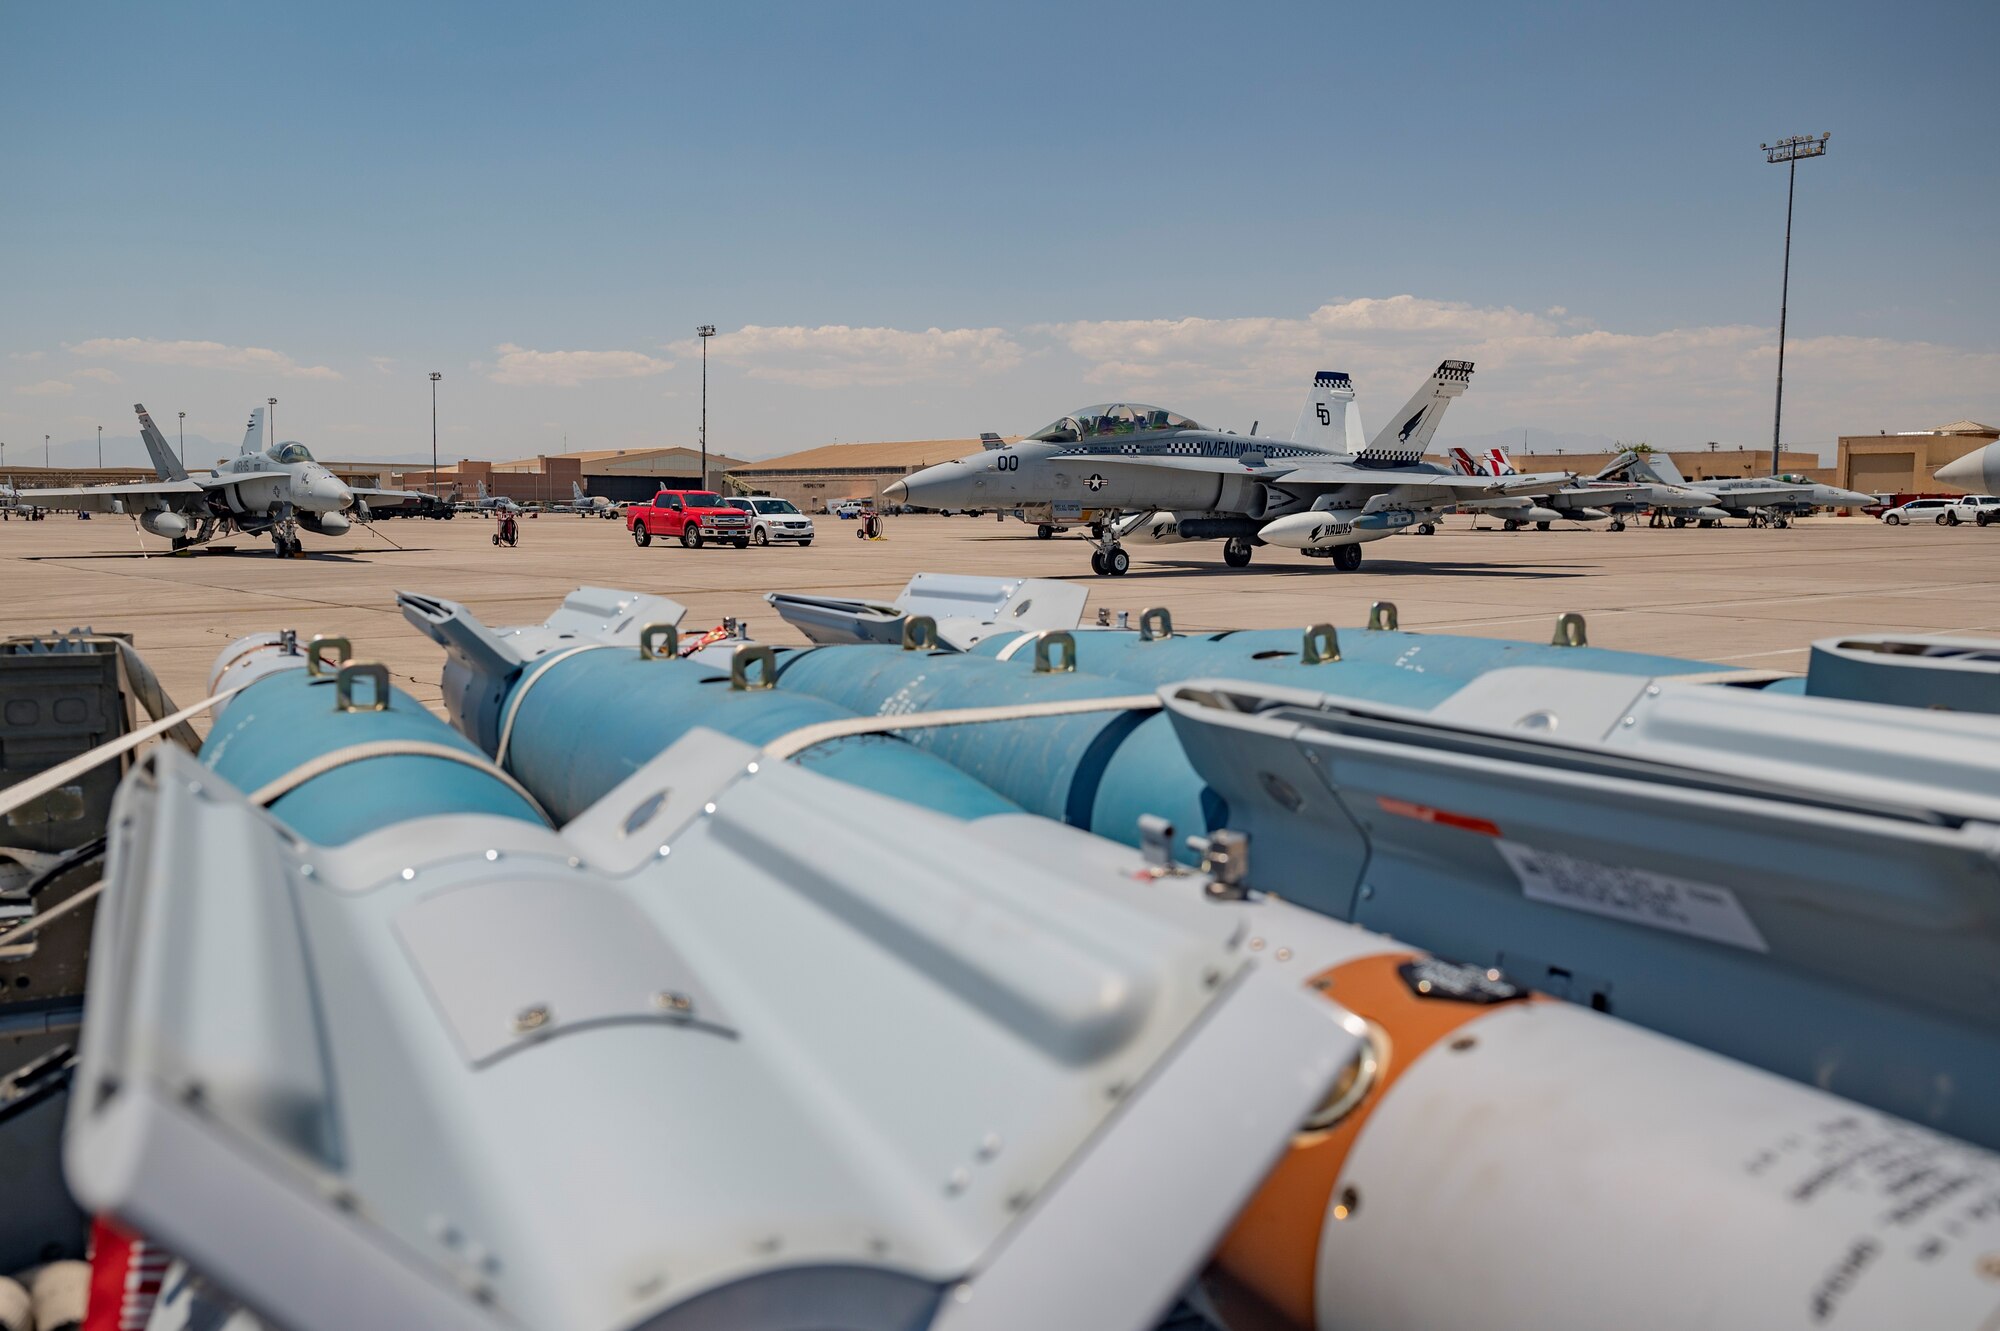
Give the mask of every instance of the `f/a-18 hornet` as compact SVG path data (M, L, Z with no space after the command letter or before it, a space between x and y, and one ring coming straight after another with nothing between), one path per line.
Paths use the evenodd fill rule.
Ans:
M270 533L279 556L303 556L299 527L323 535L341 535L351 529L350 506L365 518L367 505L396 506L423 500L417 492L352 487L314 460L305 445L294 440L264 445L264 407L253 410L239 454L210 473L190 475L141 404L135 404L141 435L159 479L155 481L18 491L17 502L53 509L135 514L144 530L171 541L176 551L204 543L233 530L252 535Z
M1094 547L1091 566L1098 574L1121 575L1130 567L1124 539L1152 542L1222 540L1226 565L1246 567L1257 544L1281 545L1329 559L1335 569L1354 570L1362 563L1361 544L1430 522L1466 499L1551 493L1575 479L1570 473L1498 477L1461 476L1421 459L1450 400L1466 390L1473 367L1469 362L1447 360L1371 442L1361 446L1352 380L1344 372L1322 371L1291 440L1210 430L1175 412L1135 403L1104 404L1075 411L1013 445L989 436L982 452L921 470L884 488L884 500L929 508L986 511L1048 507L1051 520L1087 523Z

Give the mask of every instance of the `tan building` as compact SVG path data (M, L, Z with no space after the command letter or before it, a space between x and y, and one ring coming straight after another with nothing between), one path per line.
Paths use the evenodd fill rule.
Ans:
M1834 484L1865 492L1895 495L1956 494L1957 488L1934 479L1937 468L2000 439L2000 430L1967 419L1925 431L1840 436Z
M713 489L720 487L725 473L739 461L711 450L706 484L701 475L700 450L674 446L658 448L588 450L495 462L469 459L437 469L438 490L448 497L472 499L483 482L489 495L506 497L521 503L566 502L573 498L572 485L580 485L586 494L624 503L646 501L660 488ZM401 472L402 484L411 489L431 490L431 473L428 467Z
M877 499L885 486L921 468L980 451L978 438L949 439L827 445L778 458L732 466L726 478L733 492L765 494L790 500L804 512L823 512L831 504L850 498Z

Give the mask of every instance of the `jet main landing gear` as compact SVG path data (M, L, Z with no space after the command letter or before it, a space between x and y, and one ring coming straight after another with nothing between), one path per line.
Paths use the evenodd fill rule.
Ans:
M1226 540L1223 549L1224 564L1232 568L1244 568L1250 564L1253 552L1252 544L1248 538L1240 537L1233 537Z
M1129 570L1130 558L1118 543L1115 535L1104 524L1092 525L1091 536L1096 545L1091 557L1092 571L1101 576L1122 576Z

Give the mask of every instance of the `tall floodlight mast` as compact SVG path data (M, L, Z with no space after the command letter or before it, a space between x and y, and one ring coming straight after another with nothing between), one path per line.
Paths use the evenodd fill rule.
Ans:
M1788 306L1789 260L1797 160L1825 155L1830 134L1823 133L1816 139L1809 136L1793 136L1771 144L1760 145L1770 164L1786 164L1788 168L1788 190L1783 269L1781 284L1781 314L1772 453L1772 476L1781 474L1780 434L1782 415L1784 357Z
M700 435L701 467L700 488L706 489L708 478L708 459L706 443L708 342L716 333L716 326L703 324L696 329L702 348L702 389Z

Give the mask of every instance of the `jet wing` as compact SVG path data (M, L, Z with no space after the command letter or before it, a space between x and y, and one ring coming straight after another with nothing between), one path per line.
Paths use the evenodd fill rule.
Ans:
M1341 462L1301 465L1281 474L1287 489L1360 485L1388 488L1404 486L1451 490L1465 493L1467 497L1551 494L1572 485L1576 479L1573 473L1551 473L1531 475L1487 476L1467 476L1441 471L1368 467Z
M146 501L162 498L170 508L198 507L206 488L201 482L190 479L90 486L19 490L15 496L16 502L50 509L101 512L137 511L128 501L140 501L136 508L151 507Z
M404 490L380 489L361 487L349 487L353 495L373 509L404 507L420 503L427 497L424 493Z

